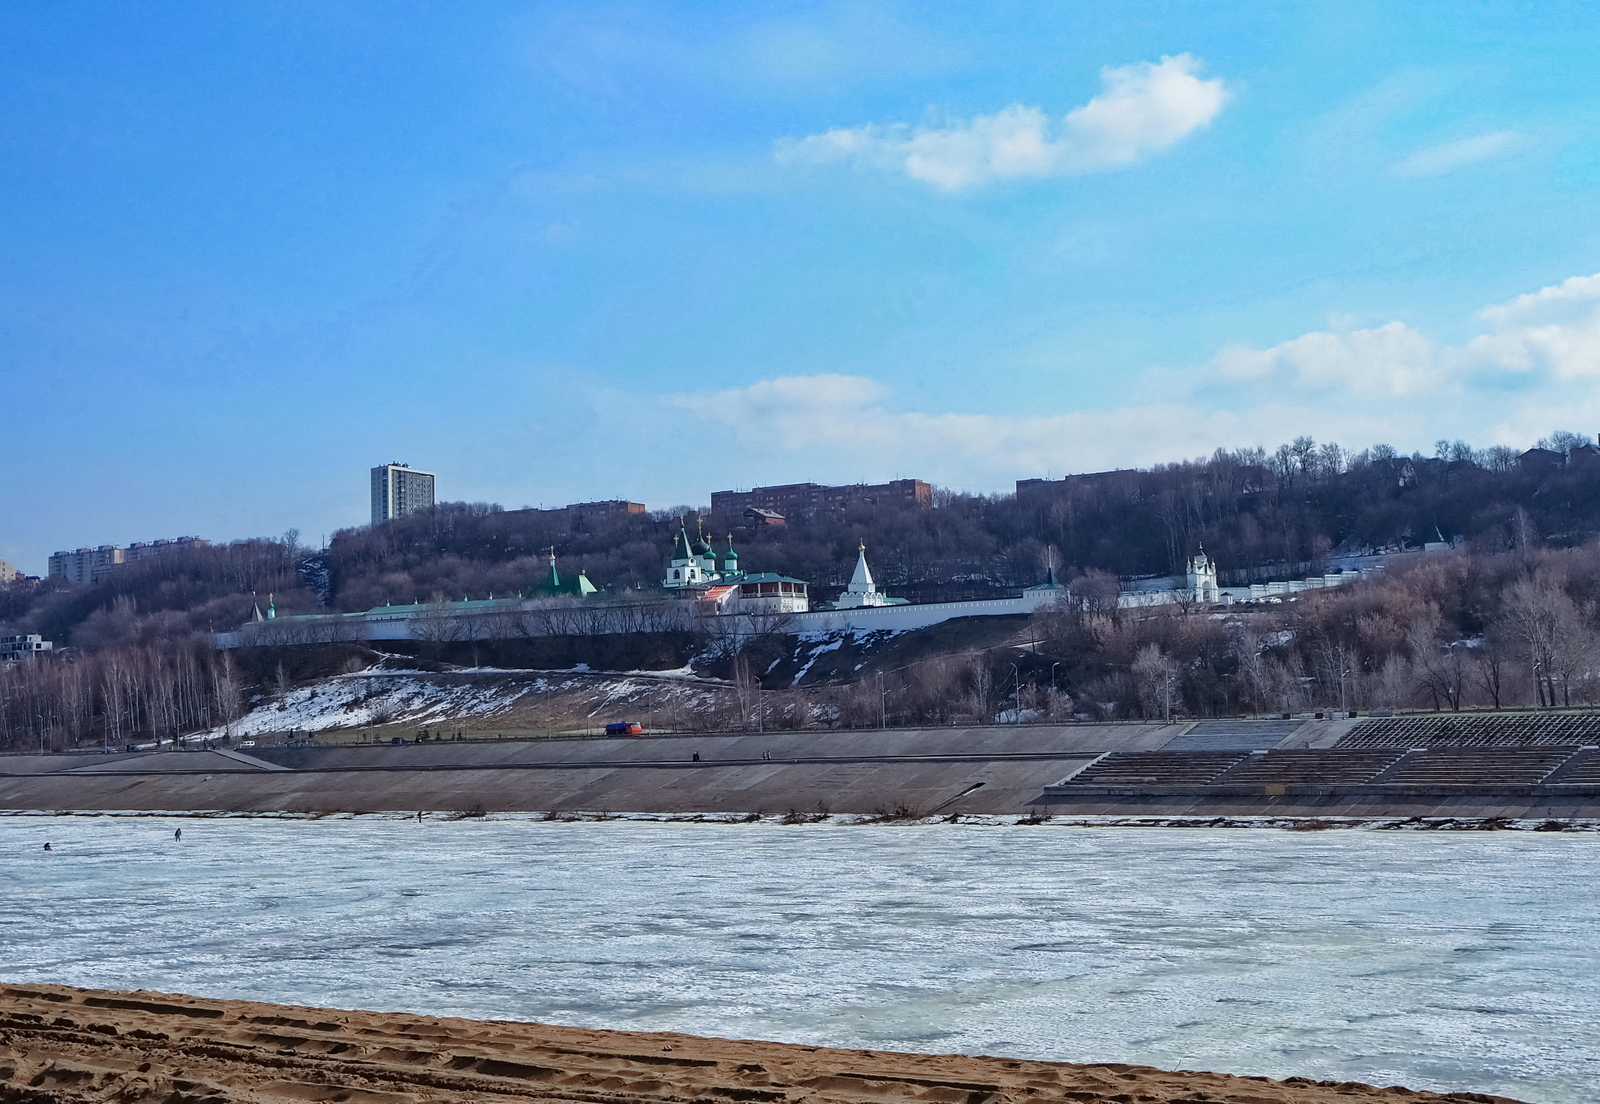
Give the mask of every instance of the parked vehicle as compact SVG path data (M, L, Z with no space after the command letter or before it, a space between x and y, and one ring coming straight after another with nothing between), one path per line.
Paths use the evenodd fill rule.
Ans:
M638 736L644 733L643 726L636 722L614 722L607 724L605 731L608 736Z

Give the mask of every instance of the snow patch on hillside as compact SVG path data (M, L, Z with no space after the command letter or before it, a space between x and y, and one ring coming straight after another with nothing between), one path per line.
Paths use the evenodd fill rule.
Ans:
M397 723L421 727L449 722L491 718L508 712L532 696L577 694L577 711L593 717L627 706L643 709L651 705L690 708L709 704L719 681L697 678L688 668L663 672L629 672L616 675L594 675L577 670L555 672L510 671L482 668L439 675L401 671L370 671L330 677L254 705L250 712L226 728L218 728L203 736L218 737L229 731L235 738L291 731L311 732Z
M260 705L229 727L235 737L286 731L315 731L396 722L424 725L437 720L490 717L510 709L525 695L569 686L571 680L541 678L529 681L441 682L424 675L392 674L377 676L359 674L335 677L289 691L279 699Z

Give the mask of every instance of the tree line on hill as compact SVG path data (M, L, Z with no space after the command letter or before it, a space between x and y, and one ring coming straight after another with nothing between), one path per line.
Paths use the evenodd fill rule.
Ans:
M1072 687L1073 710L1099 717L1219 716L1308 710L1565 708L1600 703L1600 541L1572 549L1525 549L1512 552L1398 557L1387 576L1222 613L1181 603L1135 611L1090 599L1062 604L1035 615L1041 660L1056 664L1062 684Z
M1175 574L1202 544L1230 582L1324 570L1334 554L1408 548L1460 538L1483 552L1535 544L1572 545L1600 533L1600 467L1577 434L1560 433L1540 443L1573 460L1558 466L1520 464L1508 447L1477 451L1461 442L1439 442L1435 457L1403 456L1383 444L1357 453L1302 437L1275 450L1220 450L1207 459L1056 481L1025 495L974 495L939 489L931 509L908 504L864 505L767 527L685 506L649 514L571 521L557 511L506 511L489 504L450 504L382 526L339 531L325 554L331 605L347 612L393 602L517 593L547 578L552 547L567 574L584 569L591 581L616 597L656 597L679 525L724 552L731 534L745 570L773 571L804 579L824 598L847 584L862 542L879 584L916 602L990 596L1039 582L1047 564L1124 576Z
M1034 614L1023 635L1007 646L932 655L893 667L868 661L854 682L773 691L760 681L786 647L780 623L753 639L703 637L681 644L707 658L728 682L726 706L674 721L680 727L862 727L993 723L997 720L1140 719L1293 713L1304 710L1568 708L1600 704L1600 546L1600 540L1577 548L1398 557L1387 576L1274 602L1219 609L1181 601L1154 607L1121 608L1114 577L1093 571L1075 576L1063 600ZM258 699L279 696L305 677L361 668L370 660L350 644L216 651L198 634L79 651L62 659L0 668L0 750L41 751L170 739L227 725Z
M70 648L58 661L12 668L0 680L0 744L16 733L159 732L212 722L235 707L206 647L207 633L238 626L271 597L279 613L353 611L384 604L525 593L547 580L551 550L561 572L585 570L604 598L663 599L664 567L680 525L724 551L731 531L745 569L793 574L824 598L847 583L863 540L880 586L915 601L988 596L1038 582L1048 561L1072 579L1079 606L1061 614L1047 635L1057 687L1070 686L1075 712L1127 716L1150 705L1147 683L1159 675L1165 709L1180 689L1181 708L1193 714L1333 702L1326 689L1334 666L1342 671L1340 701L1408 703L1404 691L1418 669L1428 673L1429 702L1494 705L1502 670L1510 702L1556 704L1589 699L1573 627L1593 621L1584 542L1600 534L1600 464L1578 434L1557 434L1539 444L1548 451L1520 464L1512 451L1440 441L1433 457L1402 456L1382 445L1356 453L1302 437L1268 454L1263 450L1220 451L1206 459L1050 483L1023 498L938 491L932 507L861 505L782 525L747 527L744 520L684 507L642 515L576 518L557 511L505 511L493 505L445 504L384 525L340 531L324 551L303 548L293 530L278 539L254 539L178 551L122 566L92 586L22 581L0 589L0 633L35 632ZM1474 590L1477 573L1454 579L1482 600L1468 608L1430 590L1413 605L1439 610L1436 629L1425 615L1370 610L1348 616L1337 642L1307 651L1303 639L1334 640L1311 622L1263 629L1260 647L1234 639L1209 618L1176 618L1171 611L1126 617L1115 610L1116 576L1177 572L1201 543L1222 566L1225 581L1317 570L1334 554L1462 537L1473 555L1450 561L1492 574L1505 585ZM907 717L922 715L913 703L960 684L976 717L998 702L1000 673L1011 678L1013 699L1042 693L1049 679L976 668L968 658L918 691L896 690ZM1533 608L1530 587L1549 598L1552 643L1529 646L1534 666L1492 666L1476 683L1468 675L1513 638L1505 610ZM1297 618L1343 608L1349 594L1405 604L1399 579L1293 603ZM1440 652L1449 661L1437 671L1427 634L1477 643ZM74 663L113 663L119 674L61 672ZM259 671L236 690L257 692L272 680ZM1510 574L1522 572L1522 604L1510 601ZM144 680L126 699L106 687ZM1419 568L1405 577L1431 578L1445 567Z

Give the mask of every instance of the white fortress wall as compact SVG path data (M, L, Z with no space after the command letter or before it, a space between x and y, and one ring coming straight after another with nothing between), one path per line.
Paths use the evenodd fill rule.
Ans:
M420 640L442 642L570 635L599 635L645 631L676 631L707 629L718 634L817 633L853 631L910 631L957 618L977 616L1026 615L1054 601L1057 591L1042 591L1011 598L814 611L805 613L699 617L688 604L664 603L642 606L541 609L532 607L448 616L408 610L371 615L334 615L285 618L247 625L239 630L214 634L215 647L224 649L244 646L325 643L341 641Z

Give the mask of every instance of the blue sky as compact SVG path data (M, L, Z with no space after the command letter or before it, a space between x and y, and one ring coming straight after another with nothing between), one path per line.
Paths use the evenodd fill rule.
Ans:
M37 573L52 549L195 533L219 540L299 528L308 539L366 519L366 468L393 459L438 471L442 497L523 506L622 496L663 508L756 483L917 477L971 491L1007 490L1016 478L1166 461L1306 434L1357 449L1379 441L1429 452L1438 437L1523 446L1555 429L1600 431L1600 16L1592 6L1453 4L1008 5L354 4L1 5L0 433L9 459L0 492L0 557Z

